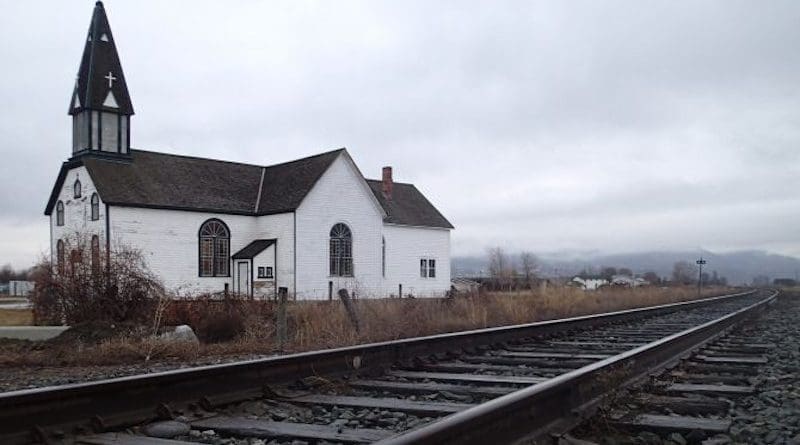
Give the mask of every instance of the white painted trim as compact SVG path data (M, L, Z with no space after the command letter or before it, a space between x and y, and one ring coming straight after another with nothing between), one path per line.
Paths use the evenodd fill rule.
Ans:
M349 154L345 149L343 153L346 157L346 159L350 165L355 171L360 180L361 185L368 195L376 208L377 208L380 214L385 219L388 215L380 203L375 196L371 188L366 181L365 177L357 166L352 158Z
M260 205L260 202L262 193L265 174L266 167L262 167L260 180L258 190L257 198L254 210L254 213L257 213Z
M382 223L386 226L402 227L409 228L417 228L435 230L444 230L449 231L454 229L449 228L433 226L413 225L401 224L397 223L386 222Z
M110 89L102 105L107 107L114 108L119 108L116 100L111 90Z

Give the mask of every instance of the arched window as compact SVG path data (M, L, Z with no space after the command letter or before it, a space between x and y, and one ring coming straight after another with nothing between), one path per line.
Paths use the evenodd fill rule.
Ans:
M59 274L63 274L64 272L65 253L65 249L63 240L58 240L56 249L57 253L57 270Z
M221 220L215 219L211 219L202 224L199 233L199 276L205 277L229 276L229 255L230 233L227 227Z
M79 179L76 179L76 180L74 184L74 198L80 198L82 194L82 190L81 183Z
M352 234L348 226L342 223L336 223L330 231L330 276L353 276L352 253Z
M56 225L59 226L63 226L64 224L64 205L62 201L58 201L57 205L56 206Z
M82 251L78 249L72 249L70 253L70 265L72 270L75 271L78 267L78 266L83 260L82 255Z
M99 218L99 197L97 193L93 193L91 199L91 220L95 221L100 219Z
M91 264L93 273L98 273L100 269L100 250L99 235L93 235L91 239Z
M382 262L382 275L385 279L386 275L386 244L385 237L382 237L382 250L381 254Z

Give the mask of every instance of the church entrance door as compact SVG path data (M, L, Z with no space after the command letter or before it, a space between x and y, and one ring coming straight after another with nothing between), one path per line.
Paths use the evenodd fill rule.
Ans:
M237 262L237 288L236 290L239 294L250 295L250 277L249 262L245 261Z

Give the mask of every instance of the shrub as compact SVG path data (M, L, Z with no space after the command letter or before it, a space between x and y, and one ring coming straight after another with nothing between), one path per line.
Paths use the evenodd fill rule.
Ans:
M244 333L245 329L245 320L243 316L236 312L216 312L203 317L196 328L199 339L205 343L219 343L234 340Z
M164 324L169 325L187 324L192 327L199 339L205 343L215 343L233 340L242 336L255 319L263 319L271 317L274 302L258 301L233 294L224 294L222 295L204 295L194 298L187 298L173 301L164 316Z
M32 300L36 324L65 324L74 325L91 322L130 323L141 325L150 324L159 302L165 298L164 288L147 267L140 252L123 245L109 252L96 245L94 249L80 235L64 241L63 254L58 256L55 265L44 259L32 275L35 285Z

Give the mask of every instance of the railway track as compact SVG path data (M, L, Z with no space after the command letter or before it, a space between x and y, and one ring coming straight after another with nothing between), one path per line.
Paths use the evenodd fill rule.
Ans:
M616 443L728 443L797 443L799 429L797 411L790 409L797 395L790 386L796 383L798 316L800 312L800 303L796 295L783 298L766 314L739 326L699 348L669 368L637 384L612 394L594 416L564 438L579 437L597 443L609 438Z
M708 342L742 320L753 315L775 299L775 292L755 291L740 294L650 308L358 346L102 381L0 394L0 442L11 444L37 442L85 444L174 445L190 443L246 444L361 443L403 444L416 443L508 443L565 430L580 422L582 413L595 407L605 393L675 361L690 350Z

